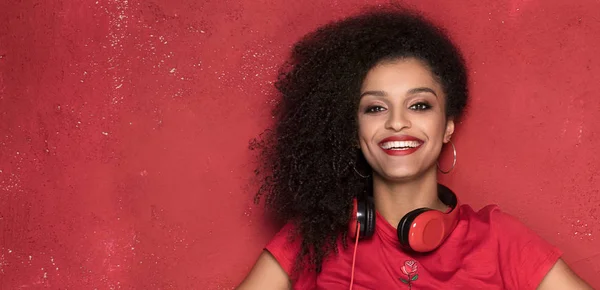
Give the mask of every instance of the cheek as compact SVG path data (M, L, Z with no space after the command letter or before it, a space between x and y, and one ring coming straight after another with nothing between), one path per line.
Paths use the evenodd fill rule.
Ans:
M359 127L358 136L358 138L359 144L361 148L365 146L368 139L367 132L365 132L365 128L363 127Z
M421 125L422 123L422 130L425 131L430 139L437 139L442 138L445 136L446 130L446 121L441 118L430 118L428 119L423 119Z
M376 128L375 123L365 118L358 120L358 135L359 139L361 142L371 140L374 134L375 134Z
M365 122L363 118L358 117L357 119L358 135L359 140L362 140L364 135L365 135L365 126L366 126Z

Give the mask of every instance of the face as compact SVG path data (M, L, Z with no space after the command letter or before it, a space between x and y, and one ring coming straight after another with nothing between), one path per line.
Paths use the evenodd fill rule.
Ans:
M385 179L395 181L404 181L417 178L425 173L435 169L437 159L439 155L443 144L449 141L454 129L454 122L445 116L445 95L440 84L436 80L428 68L421 61L411 58L381 63L369 71L362 85L358 113L359 141L360 147L366 159L373 169L373 173Z

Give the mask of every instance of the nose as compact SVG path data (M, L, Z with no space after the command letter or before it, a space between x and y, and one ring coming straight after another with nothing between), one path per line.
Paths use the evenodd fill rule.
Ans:
M406 113L401 110L391 110L391 111L388 115L388 117L385 124L386 129L393 130L398 132L405 128L409 128L411 124L409 119L407 117Z

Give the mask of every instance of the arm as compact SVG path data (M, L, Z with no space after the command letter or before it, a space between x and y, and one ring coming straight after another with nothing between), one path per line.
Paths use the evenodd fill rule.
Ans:
M540 290L555 290L562 289L585 290L594 290L588 284L576 275L562 259L559 259L554 265L544 278L537 289Z
M287 290L292 289L288 275L273 256L267 251L263 251L256 263L248 275L236 289L237 290Z

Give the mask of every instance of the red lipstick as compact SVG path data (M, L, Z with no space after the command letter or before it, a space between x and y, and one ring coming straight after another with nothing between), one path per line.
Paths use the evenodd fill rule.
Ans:
M405 135L401 135L399 136L391 136L384 139L379 143L379 146L386 154L394 156L402 156L411 154L417 151L421 146L424 142L420 139L411 136Z

